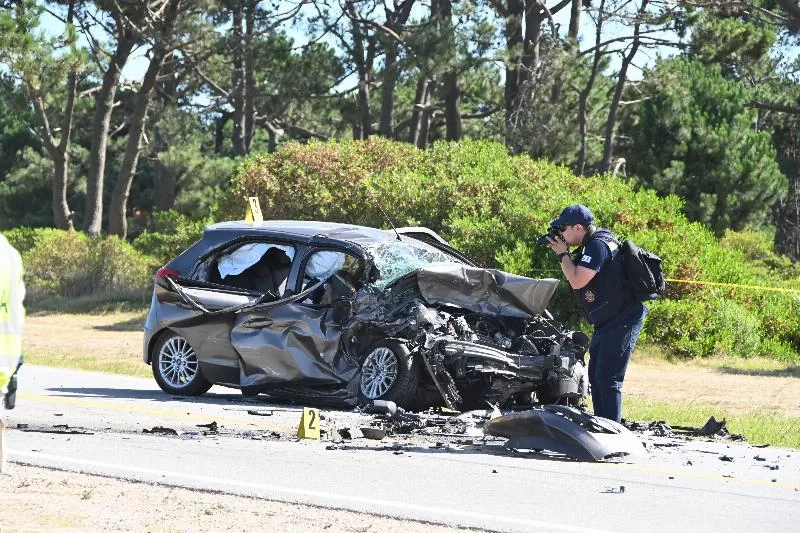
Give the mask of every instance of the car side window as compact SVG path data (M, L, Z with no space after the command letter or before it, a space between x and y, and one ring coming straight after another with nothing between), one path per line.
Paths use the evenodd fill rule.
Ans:
M280 297L284 294L292 263L295 253L294 247L283 244L264 242L249 242L233 248L227 248L218 254L214 254L205 261L204 268L198 269L198 274L208 282L249 291L265 293L274 297Z
M364 266L363 261L356 257L347 253L330 250L318 250L311 254L305 264L302 278L304 290L320 282L325 282L307 298L306 302L323 305L329 305L341 298L351 298L360 285L359 280Z

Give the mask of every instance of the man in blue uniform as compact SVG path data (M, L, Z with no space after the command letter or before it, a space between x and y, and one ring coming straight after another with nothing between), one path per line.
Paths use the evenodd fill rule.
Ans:
M621 254L617 253L620 245L612 231L594 226L594 216L587 207L579 204L565 207L557 219L551 221L551 226L558 229L560 238L548 238L549 245L556 254L565 277L575 291L578 302L594 329L589 350L590 358L588 372L595 415L621 422L622 387L628 363L640 333L646 312L645 306L633 296L625 281ZM570 255L569 246L578 246Z

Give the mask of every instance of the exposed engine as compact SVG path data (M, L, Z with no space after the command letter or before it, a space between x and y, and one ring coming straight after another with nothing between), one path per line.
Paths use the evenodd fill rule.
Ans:
M350 332L350 341L355 353L359 351L355 344L368 343L365 339L387 337L402 340L425 367L415 399L418 407L444 404L453 409L461 410L485 407L487 401L502 407L529 407L536 404L568 403L577 406L588 393L588 381L585 370L584 356L589 344L589 337L581 332L566 331L554 320L541 316L523 318L485 315L449 305L433 305L423 302L415 286L411 283L395 288L388 298L362 300L361 318L371 315L368 320L358 322L357 330Z
M414 347L427 368L430 380L450 408L467 409L485 406L485 401L507 407L513 404L527 407L533 404L567 402L578 403L587 393L584 360L588 339L585 334L562 331L554 322L543 317L534 317L530 320L490 317L470 313L458 315L428 307L417 301L415 307L413 333Z

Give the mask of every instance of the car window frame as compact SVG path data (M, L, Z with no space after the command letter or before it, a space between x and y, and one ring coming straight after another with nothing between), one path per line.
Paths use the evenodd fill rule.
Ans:
M219 245L201 255L196 259L195 263L187 276L182 278L192 281L234 291L239 291L260 293L260 291L252 291L229 285L222 284L196 278L201 267L208 259L215 255L220 256L231 252L235 249L247 244L256 243L263 243L290 246L295 250L288 276L287 285L287 291L293 276L296 276L298 259L303 248L303 244L294 240L268 235L248 235L234 238ZM278 300L283 299L279 294Z
M320 281L304 290L302 287L306 267L313 254L324 251L330 251L342 253L353 257L362 263L360 275L355 281L362 285L366 283L364 278L368 267L369 259L364 251L360 248L355 248L348 242L349 246L340 246L334 243L310 243L305 248L297 266L295 285L295 290L299 290L302 293L310 294L325 283L329 277ZM306 305L318 306L321 304L314 304L310 303Z

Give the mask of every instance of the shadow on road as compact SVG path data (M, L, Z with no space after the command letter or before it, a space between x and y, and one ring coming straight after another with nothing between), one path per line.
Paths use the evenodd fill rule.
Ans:
M128 320L121 321L113 324L92 326L92 330L105 331L122 331L126 332L131 331L135 331L144 332L145 317L136 317Z

